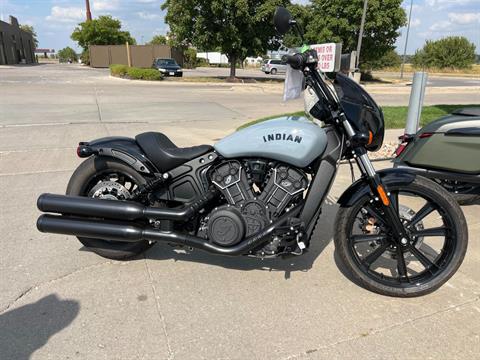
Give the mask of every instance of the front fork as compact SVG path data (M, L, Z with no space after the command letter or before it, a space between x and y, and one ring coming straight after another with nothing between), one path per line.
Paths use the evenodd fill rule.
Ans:
M386 189L367 154L365 146L354 146L352 152L352 154L358 165L362 174L366 179L374 195L375 201L379 202L381 207L385 214L387 220L393 231L394 238L399 244L404 245L408 242L408 235L400 218L398 204L398 198L395 197ZM350 139L355 137L356 133L346 118L344 118L343 123L345 129Z

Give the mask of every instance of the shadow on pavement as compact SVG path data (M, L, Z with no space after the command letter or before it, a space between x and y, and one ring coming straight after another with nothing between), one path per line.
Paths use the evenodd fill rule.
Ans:
M267 258L263 259L243 256L237 257L231 257L212 254L200 250L186 251L178 251L178 249L162 244L158 244L149 250L145 255L146 259L159 260L172 259L176 261L185 261L202 263L222 267L229 269L244 270L285 271L285 279L289 279L291 272L298 271L307 271L312 268L314 263L317 258L331 241L333 236L333 224L338 207L335 201L328 197L325 202L322 209L322 213L312 237L309 251L300 256L290 256L287 258Z
M77 315L80 307L78 302L74 300L60 300L57 295L51 294L41 299L34 303L22 306L6 312L0 315L0 359L13 359L18 360L29 359L32 354L48 342L49 338L69 325Z

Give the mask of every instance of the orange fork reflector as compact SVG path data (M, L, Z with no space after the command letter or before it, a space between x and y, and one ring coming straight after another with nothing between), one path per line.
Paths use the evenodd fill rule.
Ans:
M373 141L373 132L371 131L369 131L369 137L367 145L370 145Z
M382 185L378 185L377 189L378 195L379 193L380 198L385 206L388 206L390 203L390 201L385 191L385 190Z

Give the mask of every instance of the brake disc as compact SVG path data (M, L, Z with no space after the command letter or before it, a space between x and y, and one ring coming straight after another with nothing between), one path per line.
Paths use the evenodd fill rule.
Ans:
M130 199L131 195L129 191L122 185L116 182L112 181L104 181L99 183L91 189L87 196L100 199L117 200L126 200Z
M407 206L403 205L400 204L399 211L400 217L402 221L406 220L407 222L411 221L416 214L416 212L412 209ZM420 248L423 242L424 238L422 237L418 237L414 245L418 250ZM422 221L419 221L415 226L415 230L423 230L424 226Z

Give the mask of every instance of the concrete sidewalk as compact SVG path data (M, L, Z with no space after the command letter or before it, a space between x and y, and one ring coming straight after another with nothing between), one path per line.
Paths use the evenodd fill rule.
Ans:
M179 146L213 142L247 119L277 112L282 105L277 96L247 92L243 97L236 92L200 87L156 87L114 82L99 76L76 74L76 68L41 80L22 74L10 77L8 85L0 73L0 189L1 212L0 303L0 359L360 359L477 359L480 352L480 206L463 207L469 225L470 245L463 266L446 285L431 295L413 299L394 299L371 293L357 286L345 276L332 245L333 221L337 210L336 199L351 182L348 166L341 166L313 238L312 249L304 256L291 259L264 260L215 256L199 251L185 252L158 243L143 256L128 262L109 261L86 251L74 237L39 233L34 226L39 213L35 205L38 195L44 192L63 193L72 171L80 162L75 153L77 141L112 135L130 136L149 130L166 132ZM391 166L384 162L374 164L378 168Z

